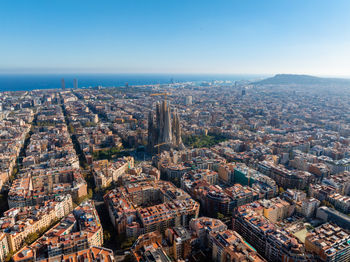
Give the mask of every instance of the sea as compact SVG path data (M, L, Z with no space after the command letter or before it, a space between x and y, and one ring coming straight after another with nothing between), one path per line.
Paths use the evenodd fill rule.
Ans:
M265 76L251 75L210 75L160 74L0 74L0 92L7 91L27 91L39 89L57 89L61 88L61 79L64 78L66 88L73 88L73 80L77 78L79 88L84 88L100 86L107 87L112 87L125 86L127 82L128 86L139 85L166 84L180 82L189 82L187 81L195 82L219 80L226 81L231 81L252 80L261 79Z

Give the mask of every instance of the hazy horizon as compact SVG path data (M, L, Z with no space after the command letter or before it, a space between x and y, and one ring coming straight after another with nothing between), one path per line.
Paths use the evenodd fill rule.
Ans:
M103 86L107 87L118 86L123 86L127 83L131 86L142 85L169 84L173 82L197 82L218 80L229 81L254 81L263 79L265 76L249 75L216 75L208 74L210 75L202 74L197 75L195 74L0 74L0 91L14 91L40 89L57 89L61 88L61 79L64 78L67 88L73 88L73 83L74 79L78 79L79 87L86 87Z
M137 73L131 72L124 73L114 72L98 72L94 71L90 72L82 71L84 72L75 71L77 72L61 71L54 71L50 72L38 71L0 71L0 76L54 76L58 76L62 77L67 76L78 77L79 75L84 76L133 76L167 76L171 77L180 76L200 76L207 77L205 76L221 77L228 77L232 76L236 77L238 76L243 77L248 80L261 79L272 77L279 75L302 75L318 77L323 78L329 78L350 79L350 75L327 75L317 74L295 73L271 73L261 74L239 73L205 73L207 72L199 73L180 73L162 72L158 73L138 72ZM221 80L219 77L212 80Z

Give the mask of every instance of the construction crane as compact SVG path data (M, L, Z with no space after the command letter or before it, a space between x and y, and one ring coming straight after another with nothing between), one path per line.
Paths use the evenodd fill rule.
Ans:
M157 147L158 149L158 153L159 155L159 150L160 146L167 144L170 144L167 142L163 142L165 143L159 143L161 144L154 145L154 149L155 148Z
M149 95L153 97L154 96L164 96L165 106L167 103L167 96L172 94L168 93L164 92L166 93L157 93L151 94Z

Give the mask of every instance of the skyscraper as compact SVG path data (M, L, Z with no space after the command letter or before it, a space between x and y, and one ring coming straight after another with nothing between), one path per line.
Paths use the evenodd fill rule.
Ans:
M78 80L75 78L73 81L73 85L74 89L77 89L78 87Z
M62 90L65 90L65 81L63 77L61 80L61 86Z

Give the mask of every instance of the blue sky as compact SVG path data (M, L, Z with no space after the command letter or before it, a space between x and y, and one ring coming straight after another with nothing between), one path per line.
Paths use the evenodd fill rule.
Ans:
M89 73L196 73L251 74L298 73L339 76L350 76L350 1L346 0L189 0L126 0L122 1L36 0L0 1L0 72Z

